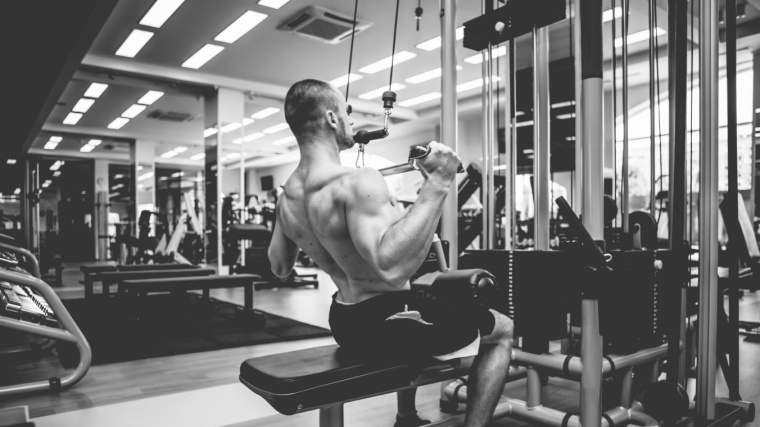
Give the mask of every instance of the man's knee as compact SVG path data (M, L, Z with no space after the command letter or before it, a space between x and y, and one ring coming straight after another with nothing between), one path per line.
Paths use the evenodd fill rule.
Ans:
M490 310L495 319L495 324L492 333L482 338L483 341L487 343L511 345L514 333L514 324L511 318L494 310Z

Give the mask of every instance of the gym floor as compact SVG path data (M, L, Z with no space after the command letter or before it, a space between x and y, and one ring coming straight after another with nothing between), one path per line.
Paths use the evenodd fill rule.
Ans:
M0 409L26 404L37 427L139 426L318 426L318 411L313 411L289 417L280 415L265 402L238 382L239 363L248 358L335 343L331 338L313 339L94 366L79 384L59 394L46 393L19 397L0 403ZM254 292L254 306L258 309L327 328L327 316L332 295L336 288L327 275L316 269L319 274L320 288L274 289ZM366 427L392 426L395 415L395 394L390 394L350 403L345 406L346 425ZM744 399L760 403L760 343L745 342L742 338L740 342L740 358L741 394ZM546 405L565 411L577 411L578 383L552 378L543 395ZM423 418L434 420L451 417L438 411L439 385L431 385L418 389L418 410ZM62 299L83 297L79 265L66 265L63 278L64 286L56 289ZM740 304L741 319L760 321L760 293L746 294ZM211 291L213 298L240 304L243 300L243 292L239 289ZM39 380L41 371L47 368L34 360L17 367L33 380ZM507 385L503 395L525 400L524 380ZM493 426L528 426L521 422L506 418L493 422ZM719 373L718 382L718 397L728 395L725 383ZM760 414L756 414L756 421L745 425L760 426ZM689 385L689 395L694 397L694 380Z

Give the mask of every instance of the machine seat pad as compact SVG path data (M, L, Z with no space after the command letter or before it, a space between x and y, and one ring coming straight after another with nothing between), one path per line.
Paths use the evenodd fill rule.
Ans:
M271 238L271 231L265 226L257 224L233 224L229 226L229 236L235 240L248 240L259 241Z
M425 369L448 368L458 365L458 359L442 362L430 357L403 361L386 358L364 356L344 349L337 345L332 345L249 359L242 363L240 371L240 380L253 391L263 397L280 413L288 415L334 403L355 400L392 391L410 385Z

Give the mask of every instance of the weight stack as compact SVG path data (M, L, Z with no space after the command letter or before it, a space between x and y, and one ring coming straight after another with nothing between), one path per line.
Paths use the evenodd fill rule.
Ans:
M523 339L522 350L535 353L547 352L549 340L565 338L568 330L567 319L568 308L573 301L579 301L578 280L581 275L581 265L571 253L563 251L527 251L481 250L477 251L467 251L460 257L459 269L482 268L494 274L498 296L491 307L509 316L515 323L515 334Z

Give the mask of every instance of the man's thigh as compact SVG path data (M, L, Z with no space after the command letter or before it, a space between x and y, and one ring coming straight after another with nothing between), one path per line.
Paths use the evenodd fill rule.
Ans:
M495 325L491 334L481 337L481 343L497 343L506 340L512 339L514 330L514 325L512 319L505 315L490 308L490 312L494 315L495 321Z

